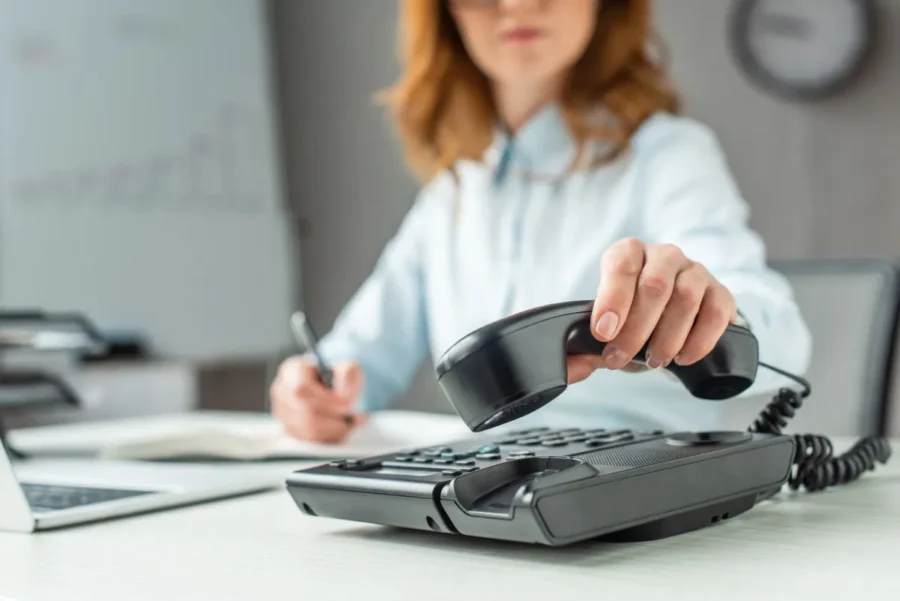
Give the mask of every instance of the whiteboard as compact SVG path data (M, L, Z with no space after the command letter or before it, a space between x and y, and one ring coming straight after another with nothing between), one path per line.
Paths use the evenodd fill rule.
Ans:
M0 205L0 306L86 311L103 328L141 331L161 354L183 357L240 357L276 353L291 343L287 321L297 294L297 268L280 180L264 3L251 0L0 0Z

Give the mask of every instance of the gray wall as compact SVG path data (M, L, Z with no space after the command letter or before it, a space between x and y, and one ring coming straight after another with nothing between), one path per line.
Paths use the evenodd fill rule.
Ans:
M874 68L858 86L838 98L812 106L791 104L760 93L743 79L726 51L725 20L731 3L718 0L659 0L659 27L671 50L674 72L685 94L688 113L700 117L718 131L739 182L753 207L753 223L765 238L773 257L900 255L900 202L900 73L900 2L880 1L886 35ZM274 13L281 66L290 192L307 226L302 243L305 303L320 329L327 329L339 309L368 273L379 251L411 204L416 185L406 172L383 113L371 100L371 94L394 79L394 0L274 1ZM425 369L400 406L415 405L448 409Z
M672 54L673 71L686 99L688 112L711 124L721 138L737 178L754 209L753 222L765 237L772 255L790 257L900 254L900 240L896 234L900 219L900 56L900 1L879 0L881 44L871 68L856 86L829 101L805 105L788 103L762 93L747 83L734 65L727 50L726 19L732 2L697 0L659 0L657 10L659 25Z

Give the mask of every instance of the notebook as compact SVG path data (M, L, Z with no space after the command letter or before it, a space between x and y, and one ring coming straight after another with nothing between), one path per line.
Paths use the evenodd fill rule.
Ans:
M9 433L9 442L21 451L35 455L95 456L106 459L127 460L201 460L212 459L235 460L315 459L361 457L393 452L407 447L423 447L474 436L457 416L394 410L375 413L365 425L359 427L342 444L323 444L297 440L287 434L277 420L265 413L201 411L197 412L15 430Z

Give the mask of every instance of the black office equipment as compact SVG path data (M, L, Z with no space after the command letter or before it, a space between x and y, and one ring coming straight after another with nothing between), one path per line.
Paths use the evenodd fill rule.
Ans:
M77 312L66 313L48 312L40 310L2 310L0 314L0 389L15 391L11 398L0 399L0 452L4 449L12 457L21 459L26 455L8 443L3 419L7 413L38 410L47 406L66 405L77 407L82 404L78 394L65 380L54 373L43 370L27 369L5 365L5 355L18 351L38 352L63 351L76 353L80 356L91 356L106 353L108 345L103 335L87 317Z
M426 448L403 449L388 455L339 461L292 473L286 483L294 502L305 514L455 534L557 546L597 537L626 541L650 540L698 529L739 515L788 486L814 491L853 480L890 457L891 449L882 438L867 437L837 457L828 439L817 435L787 435L781 431L810 392L809 382L758 361L756 338L744 328L730 327L707 358L693 366L671 369L693 395L707 399L733 398L752 384L760 365L798 381L803 390L781 389L746 432L643 432L592 427L509 429L493 429L530 413L558 396L566 386L566 354L602 352L603 345L589 334L590 301L552 305L513 315L470 334L451 348L437 365L438 382L471 430L479 433L470 438Z

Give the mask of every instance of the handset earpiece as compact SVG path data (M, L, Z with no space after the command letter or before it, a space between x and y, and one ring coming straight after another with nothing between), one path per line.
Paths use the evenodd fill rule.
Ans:
M439 386L471 431L483 431L520 418L541 408L561 394L567 387L566 359L569 354L600 354L606 345L592 336L590 325L593 301L575 301L547 305L512 315L482 327L459 340L441 358L436 368ZM712 351L700 361L688 366L672 364L665 368L675 375L694 397L712 400L728 399L742 393L754 383L758 366L758 342L746 328L730 325ZM644 361L646 347L635 358Z

